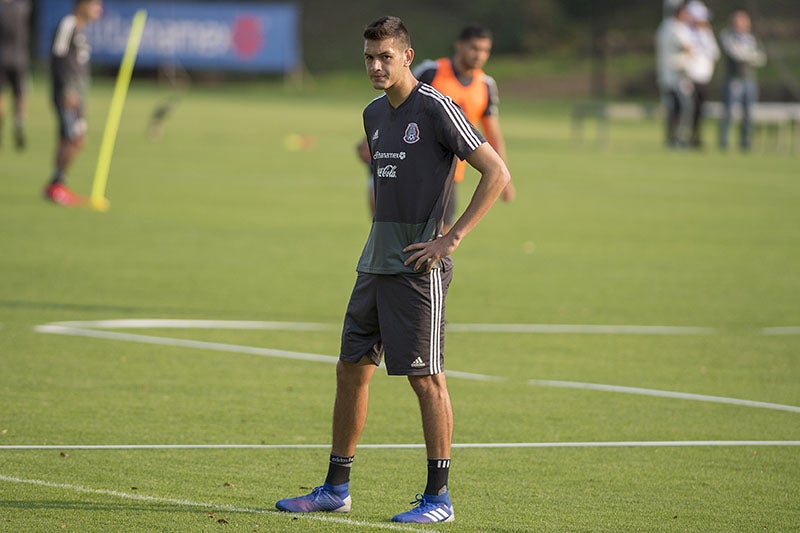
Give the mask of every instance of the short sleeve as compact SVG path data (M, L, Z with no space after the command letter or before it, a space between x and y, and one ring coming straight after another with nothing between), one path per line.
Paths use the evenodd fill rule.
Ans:
M432 97L430 101L431 112L436 118L437 138L439 142L460 159L465 159L482 144L486 141L482 134L470 123L459 106L449 97L443 95L430 86L422 85L420 92Z

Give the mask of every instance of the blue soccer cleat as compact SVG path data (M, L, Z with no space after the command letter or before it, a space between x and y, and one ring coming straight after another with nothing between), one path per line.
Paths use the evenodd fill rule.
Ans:
M333 512L346 513L350 511L351 505L351 497L350 497L347 483L342 485L334 486L326 483L321 486L314 488L311 493L298 497L279 500L276 504L276 508L282 511L298 513L319 512Z
M450 522L454 521L454 511L447 492L441 496L422 495L418 494L415 501L410 503L416 504L416 507L406 512L397 515L392 518L392 522L419 523Z

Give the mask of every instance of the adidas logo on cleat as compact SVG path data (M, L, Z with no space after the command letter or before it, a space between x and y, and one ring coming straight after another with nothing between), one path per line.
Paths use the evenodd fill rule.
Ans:
M425 362L420 358L422 357L418 357L412 362L410 366L413 368L423 368L427 366Z
M454 522L454 516L453 507L446 492L444 495L439 496L417 495L416 501L411 503L417 506L408 511L392 517L392 522L417 523L427 523L450 522Z

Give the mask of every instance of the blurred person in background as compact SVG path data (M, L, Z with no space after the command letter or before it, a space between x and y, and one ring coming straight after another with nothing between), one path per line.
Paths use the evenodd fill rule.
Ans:
M663 18L671 17L679 6L685 3L685 0L664 0L663 5Z
M83 146L87 130L87 123L85 119L85 102L90 82L90 59L91 51L84 28L102 15L103 7L102 0L75 0L73 12L61 19L55 32L50 51L53 101L59 124L59 137L55 157L55 168L50 182L45 189L45 198L59 205L81 205L85 199L72 191L66 185L66 173L76 156Z
M751 135L752 131L751 114L752 105L758 100L758 88L756 69L765 65L767 59L763 48L751 31L751 20L747 12L740 10L732 14L729 26L720 32L720 44L725 61L726 69L722 96L724 108L719 128L719 146L723 151L728 149L729 132L733 109L736 104L740 104L742 112L739 141L741 150L746 151L751 148Z
M461 107L468 120L476 127L480 127L488 142L507 163L505 144L499 121L499 95L496 82L482 70L490 56L493 43L492 34L486 27L472 24L463 28L454 44L454 56L424 61L414 71L415 77L420 81L429 84L450 98ZM445 232L451 227L456 216L456 188L447 207L445 218ZM463 180L466 168L466 160L457 162L455 177L455 186ZM502 199L507 202L512 201L515 195L515 187L510 183L502 193Z
M657 81L667 113L666 120L666 145L671 148L685 147L688 143L689 130L693 111L693 84L688 76L687 71L693 48L693 42L688 12L685 4L680 4L662 21L656 33L655 45L656 53Z
M710 13L706 5L698 0L692 0L687 5L687 13L691 21L692 50L687 67L687 74L693 85L693 111L691 132L689 142L691 148L700 149L703 145L701 131L703 112L703 107L708 98L710 83L713 77L715 65L720 56L720 51L710 24Z
M29 64L29 21L32 5L30 0L0 0L0 144L1 146L5 119L5 104L3 95L6 82L10 84L14 99L14 133L15 145L18 150L23 150L26 145L25 127L26 117L26 102Z

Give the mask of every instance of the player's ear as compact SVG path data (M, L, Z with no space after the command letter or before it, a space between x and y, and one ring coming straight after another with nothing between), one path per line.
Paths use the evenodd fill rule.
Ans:
M414 57L414 52L413 48L407 48L404 53L404 66L408 67L412 64Z

